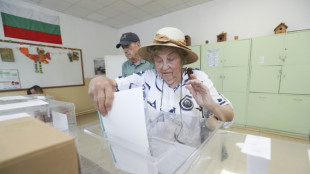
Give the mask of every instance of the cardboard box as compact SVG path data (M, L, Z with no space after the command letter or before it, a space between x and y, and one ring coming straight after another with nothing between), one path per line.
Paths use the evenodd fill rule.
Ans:
M11 174L34 174L38 173L51 174L79 174L78 156L73 137L70 136L32 117L25 117L4 121L0 121L0 173Z

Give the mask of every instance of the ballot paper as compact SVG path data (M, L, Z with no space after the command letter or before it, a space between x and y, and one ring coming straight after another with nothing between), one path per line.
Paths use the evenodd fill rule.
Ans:
M110 112L108 112L107 116L101 118L103 125L104 131L109 134L113 135L144 148L148 149L149 147L146 128L144 108L143 95L142 87L138 87L133 89L120 91L114 93L114 99L112 107Z
M107 140L110 141L111 146L111 150L116 167L123 170L127 171L131 173L149 173L148 171L154 170L154 168L149 166L150 164L146 158L148 158L150 154L149 150L149 146L146 127L143 97L143 92L142 87L132 89L120 91L114 93L114 99L113 104L111 109L105 117L99 115L101 123L103 130L107 135Z
M263 137L259 136L251 135L247 135L246 138L245 142L242 149L242 152L247 154L250 155L263 158L269 160L271 160L271 142L270 138Z
M61 131L69 130L68 129L68 122L67 115L62 113L53 111L52 113L53 121L53 127Z

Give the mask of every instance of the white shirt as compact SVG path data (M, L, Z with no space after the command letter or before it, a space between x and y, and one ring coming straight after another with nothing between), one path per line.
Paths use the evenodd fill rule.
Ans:
M127 77L120 77L116 79L117 85L117 91L119 90L130 89L135 87L142 86L143 88L145 105L146 109L153 110L162 111L179 114L182 112L182 114L200 116L202 116L201 109L191 94L189 90L185 88L185 83L189 80L186 69L182 75L182 88L181 84L177 85L174 89L170 88L166 82L161 78L155 69L140 72ZM204 85L208 87L210 92L211 96L218 104L223 105L231 104L224 96L217 92L212 82L206 74L202 71L198 69L194 69L192 74L195 74L198 80L202 81Z

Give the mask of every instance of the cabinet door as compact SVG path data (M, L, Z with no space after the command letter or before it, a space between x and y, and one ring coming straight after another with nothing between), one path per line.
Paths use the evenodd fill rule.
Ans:
M223 76L222 74L223 82L223 91L232 92L245 92L247 91L248 73L248 67L225 67L227 68L223 68Z
M228 92L223 92L224 97L228 99L232 104L234 109L234 124L243 125L245 125L246 113L246 108L247 104L246 99L246 93Z
M248 109L249 107L248 115L247 124L253 126L257 127L270 129L287 132L303 135L309 135L310 127L310 119L309 115L310 111L310 96L292 95L264 94L260 94L250 93L249 98L249 102Z
M283 131L295 133L303 135L310 135L310 119L309 115L310 111L310 96L302 95L281 95L279 103L280 103L279 107L278 108L276 108L283 112L281 112L281 119L279 120L276 128Z
M214 87L218 90L216 91L221 91L223 90L222 86L223 86L222 68L212 68L214 69L204 71L209 77L213 83Z
M200 45L195 45L197 46L189 46L190 49L198 55L198 60L196 62L186 65L186 66L195 69L193 68L197 68L201 69L200 62Z
M262 66L260 67L252 67L251 71L250 84L250 91L253 92L261 92L274 93L278 93L279 89L280 77L281 70L281 66Z
M310 72L310 65L304 65L302 66L283 66L282 68L282 72L280 89L280 93L284 93L301 94L310 94L310 76L309 78Z
M248 66L248 62L250 55L251 40L240 40L238 41L231 41L226 43L224 47L224 52L223 65L226 66Z
M252 49L251 60L251 64L255 66L266 65L283 65L284 51L284 42L285 34L278 34L273 36L261 37L252 39Z
M223 42L217 43L201 45L201 69L204 70L214 67L221 67L222 65L221 61L223 56L223 47L224 43Z
M268 94L250 93L249 95L248 114L247 121L247 125L248 125L261 128L276 129L275 128L279 122L280 119L283 119L280 110L282 109L279 107L278 100L279 102L278 95L276 94Z
M297 32L289 33L286 35L285 42L286 56L285 65L310 65L310 31L303 31L301 32Z

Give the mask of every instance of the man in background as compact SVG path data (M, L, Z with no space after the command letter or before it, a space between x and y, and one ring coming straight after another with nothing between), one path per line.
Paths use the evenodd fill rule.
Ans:
M122 47L124 53L128 60L123 63L122 66L122 76L126 77L134 73L135 73L149 69L154 69L154 65L147 61L141 58L138 54L138 50L141 46L139 36L138 38L137 34L130 32L128 32L121 35L120 41L116 46L116 48Z

